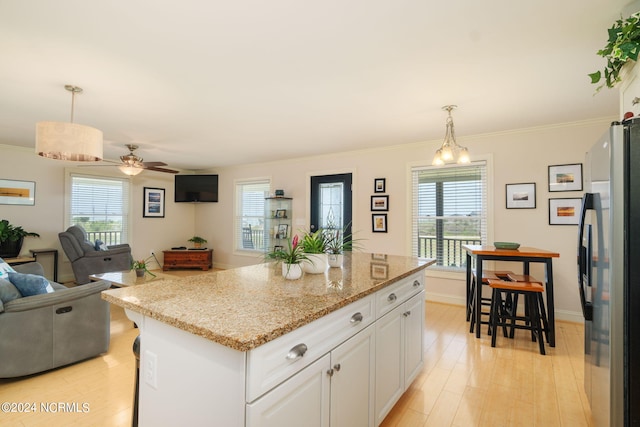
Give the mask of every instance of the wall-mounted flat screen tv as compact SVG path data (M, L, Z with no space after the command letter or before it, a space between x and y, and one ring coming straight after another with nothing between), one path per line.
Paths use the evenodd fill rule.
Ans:
M175 202L218 202L218 174L214 175L175 175Z

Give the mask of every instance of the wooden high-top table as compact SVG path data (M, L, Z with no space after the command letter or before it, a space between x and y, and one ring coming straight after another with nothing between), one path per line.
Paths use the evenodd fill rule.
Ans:
M550 347L555 347L555 324L553 278L552 261L553 258L559 257L559 253L553 252L547 250L529 247L521 247L516 250L498 249L493 246L475 245L462 245L462 247L467 253L466 261L467 265L466 276L467 307L468 307L471 295L470 294L472 275L472 259L475 259L475 265L476 275L478 282L475 287L475 300L477 305L481 301L482 291L482 286L481 282L483 263L485 261L498 261L519 262L523 262L523 274L528 275L531 262L545 263L545 287L547 311L549 329L548 333L549 343ZM476 337L479 338L481 329L481 309L475 309Z

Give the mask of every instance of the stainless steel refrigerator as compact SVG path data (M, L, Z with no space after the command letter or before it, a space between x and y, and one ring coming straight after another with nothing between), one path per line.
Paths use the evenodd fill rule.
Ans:
M587 153L585 165L585 182L586 192L583 197L578 240L578 274L579 290L585 322L585 390L589 400L595 427L610 426L640 426L640 118L615 123Z

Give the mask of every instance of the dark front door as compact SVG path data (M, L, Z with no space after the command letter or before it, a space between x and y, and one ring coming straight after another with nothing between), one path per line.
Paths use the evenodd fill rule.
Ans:
M330 228L341 229L346 226L345 235L351 234L352 209L352 173L316 176L311 177L311 184L310 229L312 232L320 228L326 229Z

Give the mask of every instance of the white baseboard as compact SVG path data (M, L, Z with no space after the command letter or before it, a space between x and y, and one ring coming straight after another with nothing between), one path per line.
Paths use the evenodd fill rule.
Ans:
M465 298L451 295L427 292L425 296L425 301L435 302L465 307ZM556 310L555 311L556 320L577 323L584 323L584 318L581 312L576 312L564 310Z

